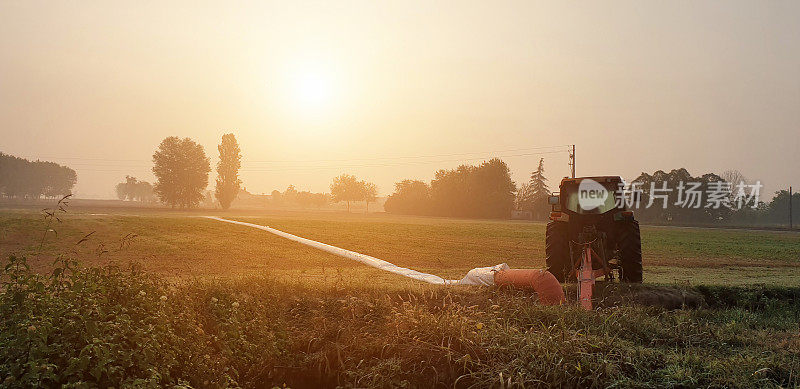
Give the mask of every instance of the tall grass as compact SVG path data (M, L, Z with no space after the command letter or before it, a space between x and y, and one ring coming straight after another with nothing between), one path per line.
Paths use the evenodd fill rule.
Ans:
M317 288L259 277L171 284L133 267L82 268L64 263L47 277L30 271L24 258L10 257L4 269L0 308L0 377L5 387L54 386L150 386L173 385L201 387L326 386L392 387L447 386L468 387L505 386L790 386L798 384L800 345L797 323L800 311L799 303L768 294L751 304L757 289L707 288L705 294L723 294L745 303L693 310L677 310L625 305L586 312L574 307L545 307L537 304L534 296L520 291L477 289L436 289L388 293L377 288L332 286Z

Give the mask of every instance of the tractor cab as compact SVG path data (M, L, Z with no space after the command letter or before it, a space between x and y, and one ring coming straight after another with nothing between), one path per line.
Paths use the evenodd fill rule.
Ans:
M561 181L558 192L549 197L549 203L552 207L550 216L550 220L567 221L571 218L579 218L589 220L599 220L604 215L609 216L613 219L621 220L621 218L634 215L632 211L628 211L625 206L625 199L618 197L620 193L619 189L625 184L620 176L603 176L599 177L565 178Z
M618 272L620 280L630 282L642 282L641 248L639 226L631 210L626 207L626 199L622 198L620 189L625 182L618 176L599 176L595 177L565 178L560 183L559 192L554 194L548 199L552 208L547 226L546 245L546 254L548 269L561 281L574 281L580 262L577 246L590 243L597 255L592 266L608 279L614 279L614 270Z

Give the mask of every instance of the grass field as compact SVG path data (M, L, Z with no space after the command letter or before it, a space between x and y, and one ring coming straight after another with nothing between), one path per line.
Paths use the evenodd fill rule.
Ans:
M424 285L292 242L257 229L196 217L203 214L149 210L72 208L46 237L40 251L44 222L38 209L0 210L0 254L26 256L35 273L51 274L55 257L67 253L89 266L141 264L143 272L115 270L75 271L69 280L7 270L4 277L24 280L8 284L2 298L3 323L0 334L0 382L7 386L44 385L83 382L106 386L184 384L199 387L287 385L292 386L468 387L505 386L637 387L648 386L797 386L800 369L800 233L659 227L642 227L645 286L670 286L680 293L697 295L706 302L700 308L672 310L627 303L605 305L594 313L573 307L541 307L529 292L468 287L452 288ZM451 278L460 278L469 268L506 262L513 267L544 267L544 224L524 222L459 220L367 214L292 212L233 212L214 215L260 224L390 261L398 265Z
M146 270L172 277L262 275L319 278L338 269L354 280L380 281L387 284L404 283L402 277L376 272L357 263L298 244L259 230L196 217L203 214L109 209L73 209L53 226L59 235L49 234L40 256L32 258L33 267L45 269L55 254L72 251L79 240L89 233L95 233L77 248L86 263L97 264L135 260L142 263ZM214 215L273 227L283 231L384 259L398 265L447 277L459 277L472 268L506 262L512 267L544 267L544 223L460 220L368 214L276 212L258 214L235 213ZM738 285L765 283L775 285L800 285L800 233L765 231L656 227L643 226L642 231L645 281L651 283L680 283ZM0 214L0 253L20 252L30 254L38 252L44 224L39 210L9 210ZM137 235L121 250L120 242L128 233Z

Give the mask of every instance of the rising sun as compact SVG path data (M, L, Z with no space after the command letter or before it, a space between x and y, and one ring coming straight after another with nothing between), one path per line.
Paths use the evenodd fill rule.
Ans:
M292 79L291 88L292 98L297 109L306 113L313 113L327 110L331 106L334 92L333 78L329 73L316 69L305 69L296 73Z

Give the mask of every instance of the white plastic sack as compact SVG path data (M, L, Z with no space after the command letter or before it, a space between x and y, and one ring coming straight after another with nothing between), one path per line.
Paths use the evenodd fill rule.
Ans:
M477 268L470 270L465 277L456 283L460 285L469 285L492 286L494 285L494 276L496 272L509 269L509 267L505 262L494 266Z

